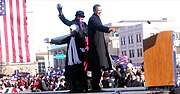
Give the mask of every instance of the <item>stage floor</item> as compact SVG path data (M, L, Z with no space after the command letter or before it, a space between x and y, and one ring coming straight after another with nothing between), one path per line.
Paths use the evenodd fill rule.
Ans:
M81 93L82 94L169 94L170 91L166 90L147 90L146 87L129 87L127 88L103 88L104 92L95 92ZM39 92L27 92L29 91L25 92L21 92L21 93L26 94L31 94L29 93L34 94L32 93L36 94L38 93L39 94L47 94L45 93L50 94L69 94L69 90L63 90L61 91L53 91ZM75 93L73 94L77 94L79 93Z

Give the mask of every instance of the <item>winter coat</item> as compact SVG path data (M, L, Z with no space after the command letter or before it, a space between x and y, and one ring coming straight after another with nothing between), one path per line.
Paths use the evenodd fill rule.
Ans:
M90 18L88 22L88 32L89 44L88 61L88 69L91 70L92 70L93 67L98 67L105 70L107 69L111 69L112 67L110 59L108 50L105 40L104 33L111 33L107 30L109 30L109 28L102 25L101 19L95 14L93 14Z
M81 48L85 48L85 42L83 38L77 33L78 34L67 36L66 38L59 40L51 40L52 45L53 44L57 44L59 45L67 43L67 49L69 48L69 45L71 37L75 37L75 42L78 55L80 61L82 61L82 62L81 64L77 64L69 66L68 63L68 50L67 50L66 55L65 74L66 79L83 79L84 77L84 73L85 75L84 70L84 62L83 64L84 60L84 57L85 53L81 51L80 47Z
M77 18L75 18L75 19L71 21L65 18L66 17L62 14L63 15L59 15L60 20L66 25L70 27L72 24L75 24L79 26L80 30L80 35L84 37L87 36L87 24L84 22L82 22L82 27L80 27L80 24Z
M80 30L78 31L80 35L81 39L82 37L85 42L86 47L85 48L86 50L84 64L84 70L87 71L88 62L87 59L88 58L87 55L88 49L89 51L88 44L88 39L87 34L88 36L87 30L88 32L87 28L87 24L84 22L82 22L82 26L80 26L80 22L78 21L77 17L73 20L71 21L67 19L66 18L64 15L65 14L59 14L59 17L62 22L66 25L70 27L71 25L76 24L78 27L79 25Z

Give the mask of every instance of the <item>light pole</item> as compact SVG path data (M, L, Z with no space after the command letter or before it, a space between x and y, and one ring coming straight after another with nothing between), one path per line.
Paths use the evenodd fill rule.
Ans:
M119 55L119 51L118 42L117 45L117 55Z
M49 47L47 45L47 49L48 61L48 67L50 67L49 55Z

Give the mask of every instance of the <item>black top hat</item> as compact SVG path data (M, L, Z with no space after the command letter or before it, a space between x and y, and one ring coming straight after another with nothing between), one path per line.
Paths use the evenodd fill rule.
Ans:
M75 15L77 17L85 17L84 14L84 12L82 11L77 11Z

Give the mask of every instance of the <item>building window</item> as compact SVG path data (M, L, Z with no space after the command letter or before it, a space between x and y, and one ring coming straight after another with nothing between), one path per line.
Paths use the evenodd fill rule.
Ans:
M141 47L140 49L140 54L141 58L143 56L143 52Z
M139 42L142 42L142 38L140 33L139 36Z
M124 45L126 45L126 41L124 36L123 39Z
M126 51L122 51L122 55L126 55Z
M131 52L131 50L129 50L129 57L131 58L132 57Z
M137 49L137 57L139 57L140 56L139 49Z
M176 33L176 40L180 40L180 33L176 32L175 35Z
M132 49L132 57L134 57L134 49Z
M138 49L137 50L137 57L142 57L143 55L142 48Z
M115 32L116 33L112 33L113 38L114 37L118 37L119 35L119 34Z
M123 38L121 38L121 45L123 45Z
M125 37L121 37L121 45L126 45L126 42Z
M142 41L141 36L141 34L137 34L136 37L136 42L138 43Z
M115 37L118 37L120 35L117 33L115 33Z
M134 57L134 49L130 50L129 51L129 57L132 58Z
M128 40L129 44L133 44L133 36L131 34L129 37L128 35Z
M131 43L130 40L130 36L128 36L128 40L129 44Z
M138 33L136 36L136 42L138 43L139 42Z
M131 34L131 42L133 45L133 36Z
M45 69L44 71L45 67L45 62L39 62L38 65L38 73L43 74L45 73Z

